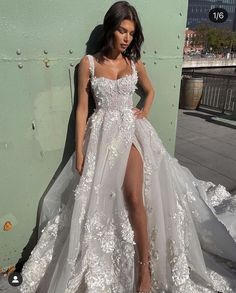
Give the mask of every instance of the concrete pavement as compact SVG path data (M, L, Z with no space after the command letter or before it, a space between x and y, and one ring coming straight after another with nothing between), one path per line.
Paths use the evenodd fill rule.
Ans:
M222 118L219 114L202 109L198 110L189 110L179 109L178 117L176 141L175 156L178 159L179 163L190 169L194 176L202 180L214 182L212 183L216 184L224 185L229 192L236 195L236 122L229 119Z

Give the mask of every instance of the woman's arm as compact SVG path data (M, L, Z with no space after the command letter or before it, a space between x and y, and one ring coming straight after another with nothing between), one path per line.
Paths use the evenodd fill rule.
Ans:
M86 124L88 113L88 106L89 84L89 63L88 59L85 55L81 60L78 70L78 104L76 110L76 119L75 132L76 156L78 159L78 156L82 154L84 137Z
M142 109L142 110L136 112L137 115L139 119L140 118L143 116L147 116L149 112L154 98L155 92L151 82L147 74L145 67L140 59L136 64L136 69L138 73L138 82L139 84L142 88L146 96L144 104L144 106Z

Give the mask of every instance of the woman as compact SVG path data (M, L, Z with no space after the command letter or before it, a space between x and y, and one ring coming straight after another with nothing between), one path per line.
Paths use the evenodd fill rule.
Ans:
M223 222L219 208L223 200L227 200L227 207L231 207L231 215L235 216L234 199L223 187L196 179L188 169L180 165L177 160L168 154L155 130L147 119L154 96L154 91L140 58L140 50L143 40L142 28L135 8L125 1L119 1L111 6L104 18L104 33L101 50L94 55L87 55L82 58L79 68L79 101L76 114L76 150L44 201L41 217L41 223L47 223L42 231L38 243L22 269L23 282L20 288L21 292L40 292L59 293L70 292L89 293L96 292L103 293L108 292L126 293L141 292L236 292L235 276L231 269L236 259L236 245L235 236ZM138 82L146 94L145 104L141 110L132 106L132 98ZM86 123L88 112L88 98L90 86L96 105L95 111Z

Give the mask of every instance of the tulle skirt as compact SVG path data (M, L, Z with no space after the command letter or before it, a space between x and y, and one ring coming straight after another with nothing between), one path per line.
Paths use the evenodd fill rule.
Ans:
M168 153L152 125L146 118L140 119L135 118L131 110L111 112L100 109L89 118L86 128L84 145L85 161L82 177L75 169L75 152L71 157L44 199L40 220L39 240L22 270L23 283L18 287L21 292L76 293L136 293L137 271L137 244L134 240L134 232L130 223L122 186L128 158L132 143L136 146L143 160L143 201L146 209L152 284L152 293L167 292L177 293L184 292L236 292L236 275L235 271L236 255L236 199L221 185L216 186L212 183L199 180L185 167L181 166L178 161Z

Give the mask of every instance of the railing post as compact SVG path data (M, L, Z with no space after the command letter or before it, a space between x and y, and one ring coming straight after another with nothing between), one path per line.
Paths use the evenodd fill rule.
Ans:
M226 89L224 97L223 95L224 99L222 103L223 104L221 113L224 114L225 110L225 107L227 99L227 91L229 84L229 78L227 78L226 81Z
M236 97L232 98L234 99L234 107L231 117L232 118L236 119Z

